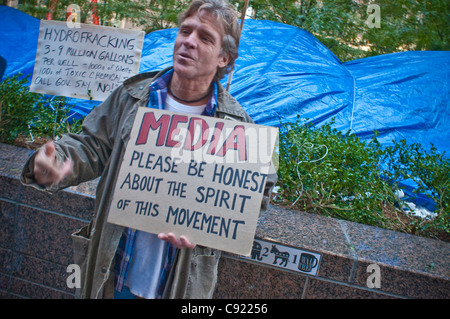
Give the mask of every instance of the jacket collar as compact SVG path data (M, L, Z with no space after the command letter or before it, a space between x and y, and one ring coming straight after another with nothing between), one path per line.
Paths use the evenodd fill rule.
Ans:
M150 84L173 68L170 67L160 71L146 72L138 74L125 80L123 84L125 89L131 96L140 101L139 106L146 106L149 98ZM217 105L214 116L220 116L220 113L228 115L239 120L246 120L246 113L236 100L225 89L220 82L217 82Z

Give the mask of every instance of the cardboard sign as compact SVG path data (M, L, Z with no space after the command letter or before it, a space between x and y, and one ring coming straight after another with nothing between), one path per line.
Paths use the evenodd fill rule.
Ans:
M108 222L157 234L172 232L177 236L184 235L193 243L243 255L250 255L265 186L271 165L272 154L278 137L278 128L201 116L194 116L147 108L139 108L116 182L114 194L109 213Z
M144 36L144 31L130 30L86 24L80 24L80 28L69 28L66 22L42 20L40 26L38 45L32 81L29 91L40 93L103 101L126 79L138 73Z

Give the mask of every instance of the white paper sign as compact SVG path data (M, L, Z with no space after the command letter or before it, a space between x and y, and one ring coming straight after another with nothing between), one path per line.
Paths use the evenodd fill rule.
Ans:
M256 262L280 268L303 273L308 274L313 276L317 276L319 270L322 254L304 250L288 246L262 240L256 238L253 243L251 256L247 257L240 257L242 258Z
M202 116L192 116L148 108L139 108L118 176L108 218L109 222L153 233L172 232L177 236L184 235L193 243L243 255L249 255L251 250L273 152L277 140L278 129L272 127Z
M69 28L66 22L42 20L40 26L38 45L32 81L30 91L40 93L102 101L106 99L111 93L116 88L126 79L138 73L144 36L144 32L140 31L100 26L88 24L80 24L80 28Z

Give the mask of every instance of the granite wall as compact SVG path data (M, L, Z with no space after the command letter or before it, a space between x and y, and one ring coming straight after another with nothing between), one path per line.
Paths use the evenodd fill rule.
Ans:
M246 257L224 254L219 265L219 278L214 298L296 298L450 298L450 243L418 237L359 224L270 206L259 220L252 256ZM68 276L67 267L72 261L70 234L87 223L93 213L95 182L85 184L51 195L21 185L18 179L23 165L31 151L0 143L0 238L0 298L22 298L56 299L73 298L74 290L67 287L66 280Z

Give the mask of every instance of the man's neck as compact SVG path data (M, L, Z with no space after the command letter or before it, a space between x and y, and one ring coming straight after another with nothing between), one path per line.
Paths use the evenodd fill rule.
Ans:
M192 80L181 78L174 73L170 82L169 85L172 92L172 97L188 105L201 105L205 104L208 100L210 96L211 88L212 79L196 80ZM186 101L196 101L194 102L188 102ZM197 99L202 98L201 101Z

